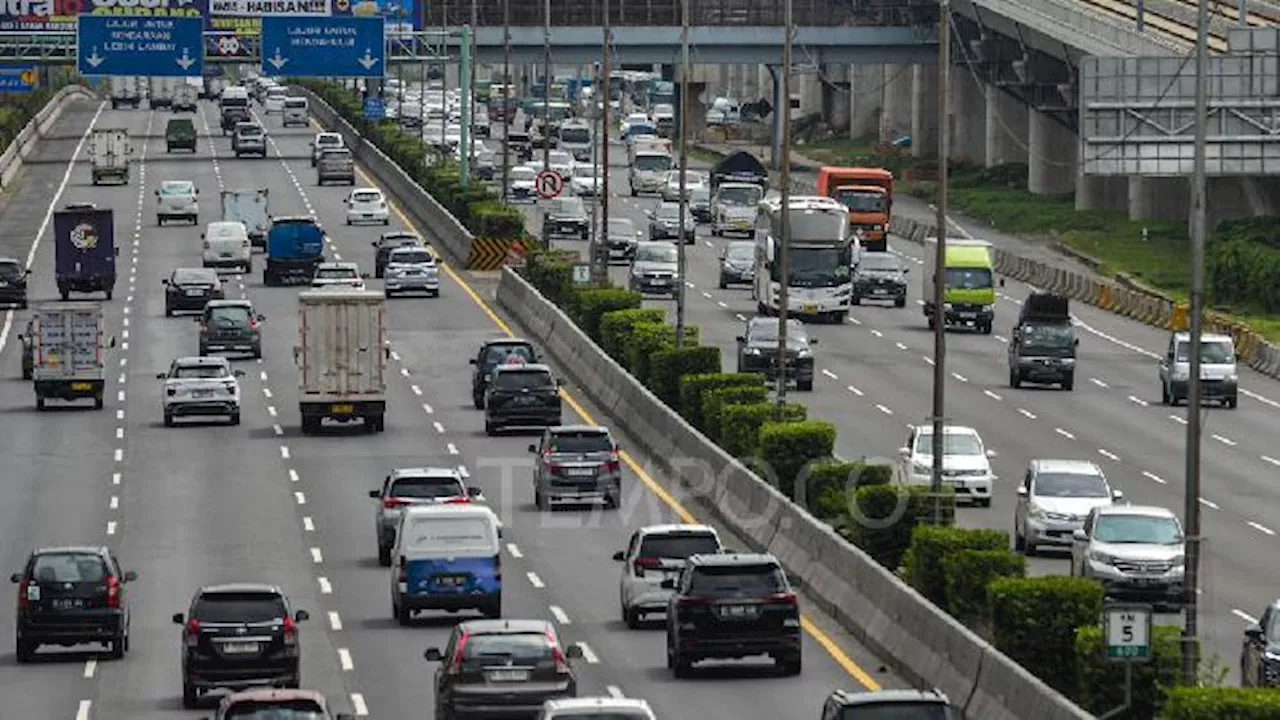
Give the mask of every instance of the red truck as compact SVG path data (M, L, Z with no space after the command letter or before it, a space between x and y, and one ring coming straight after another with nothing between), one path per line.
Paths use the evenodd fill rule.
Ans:
M893 174L883 168L839 167L827 166L819 170L817 181L818 193L835 199L847 206L850 228L862 234L862 248L871 251L886 251L892 204Z

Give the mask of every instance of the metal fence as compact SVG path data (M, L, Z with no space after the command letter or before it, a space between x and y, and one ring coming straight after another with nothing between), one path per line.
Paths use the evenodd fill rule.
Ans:
M900 27L936 22L938 7L936 1L924 0L793 0L793 21L799 27ZM691 25L695 26L736 27L783 26L783 3L779 0L691 0L689 11ZM610 23L615 26L677 26L681 24L682 0L613 0L610 9ZM554 0L551 4L551 27L594 27L603 25L604 2L600 0ZM472 3L467 0L444 0L427 4L426 27L457 26L472 22ZM513 27L543 27L546 23L543 2L507 0L510 4L510 22ZM503 27L503 0L474 0L477 25L483 27Z

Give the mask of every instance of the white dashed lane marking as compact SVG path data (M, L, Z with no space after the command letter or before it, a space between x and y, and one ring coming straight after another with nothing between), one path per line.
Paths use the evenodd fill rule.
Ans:
M892 415L893 413L891 409L882 404L876 404L875 406L878 410L887 415Z
M1068 431L1064 429L1060 428L1055 428L1055 432L1060 435L1069 439L1074 440L1076 439L1075 435Z
M341 631L343 627L339 613L335 611L328 611L328 617L331 630L336 631Z
M1269 536L1275 536L1277 533L1273 530L1254 521L1248 521L1246 524L1250 527L1260 532Z
M825 376L833 380L838 380L838 376L829 370L824 368L821 372Z
M1098 448L1099 455L1100 454L1115 462L1121 462L1121 458L1119 456L1104 448Z
M1155 474L1145 470L1142 471L1142 475L1147 478L1160 484L1167 484L1166 480Z
M564 625L571 624L571 620L565 611L560 606L553 605L548 607L551 613L559 624Z
M990 390L983 390L983 394L996 401L1002 401L1002 396Z
M337 650L339 657L341 666L343 671L350 672L354 669L354 664L349 650L345 648L340 648Z
M508 543L506 547L509 553L515 558L519 559L523 557L523 555L518 546L513 543Z
M1027 418L1033 420L1037 418L1035 414L1028 410L1024 408L1017 408L1018 412Z
M1212 434L1212 438L1225 445L1230 446L1236 446L1237 442L1226 437L1218 434Z
M546 587L541 579L536 573L532 572L528 572L527 576L531 584L536 588L541 588Z
M321 549L318 547L310 547L310 553L315 564L321 564L323 561L323 555Z
M1147 401L1137 397L1133 395L1129 395L1127 399L1130 401L1143 407L1147 407L1150 405Z
M317 581L321 594L332 594L332 586L328 578L322 576L317 577Z

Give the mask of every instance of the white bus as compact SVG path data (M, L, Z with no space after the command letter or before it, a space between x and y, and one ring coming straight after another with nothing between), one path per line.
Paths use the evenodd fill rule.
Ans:
M791 239L789 245L788 312L792 315L839 323L844 321L851 306L852 290L852 269L860 250L857 237L849 232L846 207L834 199L820 196L790 197ZM779 245L782 233L782 206L780 197L772 197L761 202L759 211L753 296L761 313L771 315L778 311L781 277Z

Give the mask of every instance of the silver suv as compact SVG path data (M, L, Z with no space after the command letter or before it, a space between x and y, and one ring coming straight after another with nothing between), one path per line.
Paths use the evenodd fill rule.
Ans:
M536 454L534 474L534 502L540 510L549 510L554 503L580 503L603 502L606 508L618 508L620 500L620 464L617 445L608 429L596 426L574 425L551 427L544 431L539 443L528 445L529 452Z
M690 556L724 552L717 532L711 526L691 524L668 524L643 527L633 533L626 550L615 552L613 560L623 563L620 582L620 602L622 618L629 628L637 628L646 614L664 614L674 590L661 587L664 580L677 578Z
M1140 599L1168 606L1180 606L1185 600L1185 538L1177 516L1167 509L1148 506L1115 505L1092 509L1081 528L1073 534L1071 575L1096 579L1102 583L1108 597Z
M412 505L437 504L451 502L469 502L473 498L481 498L479 488L467 487L459 472L452 467L419 467L396 469L386 476L381 488L369 491L369 496L378 501L375 511L375 527L378 544L378 558L380 565L388 568L391 564L391 553L402 509Z
M1123 498L1123 492L1111 488L1102 470L1094 462L1079 460L1034 459L1030 463L1017 492L1014 522L1016 549L1025 551L1028 556L1035 555L1043 544L1069 549L1074 531L1081 528L1086 517L1095 507L1106 507Z
M266 136L264 128L259 124L252 122L241 122L236 124L231 140L231 145L234 155L238 158L244 155L258 155L265 158L267 153L266 146Z

